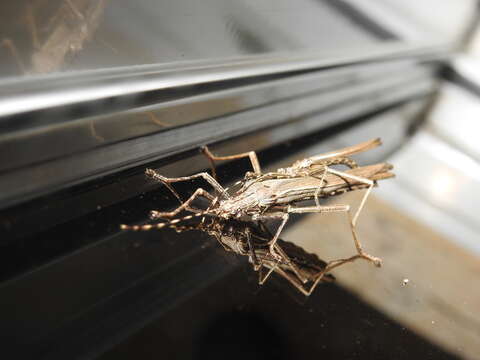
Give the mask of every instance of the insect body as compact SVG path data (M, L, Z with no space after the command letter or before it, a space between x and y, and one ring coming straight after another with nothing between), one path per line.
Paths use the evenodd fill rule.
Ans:
M394 176L390 171L393 167L386 163L360 167L347 156L371 149L382 144L378 138L354 146L300 160L288 167L272 172L262 173L256 154L252 152L228 156L215 156L205 147L201 149L208 158L212 166L213 177L205 172L179 178L167 178L150 169L145 170L147 175L165 184L182 204L171 212L151 211L152 219L174 218L167 223L128 226L123 224L122 229L141 230L148 230L176 224L183 220L198 217L205 221L206 216L222 220L262 221L270 219L280 219L281 222L275 233L266 243L269 256L276 261L281 261L282 256L276 245L280 234L292 213L319 213L342 212L348 216L351 231L357 252L353 257L329 263L329 269L360 257L380 266L382 261L364 251L356 233L357 220L366 200L377 180L387 179ZM249 156L254 172L246 173L244 179L239 182L240 189L231 194L217 182L214 161L237 159ZM218 194L214 196L202 188L198 188L189 199L183 202L171 184L177 182L190 180L201 177L212 186ZM353 215L349 204L320 205L319 199L359 189L367 189L357 209ZM192 203L198 198L206 198L209 203L207 209L196 208ZM333 165L346 165L349 169L345 171L340 171L331 167ZM193 213L181 219L175 217L184 210ZM304 283L309 280L296 269L297 276ZM297 205L306 200L314 200L314 205ZM256 255L253 250L252 258ZM271 269L277 268L271 265Z

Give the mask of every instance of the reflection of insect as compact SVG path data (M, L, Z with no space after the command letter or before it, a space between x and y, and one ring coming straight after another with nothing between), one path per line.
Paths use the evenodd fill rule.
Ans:
M9 37L0 39L0 48L5 48L11 55L21 73L26 74L50 73L57 70L63 66L66 59L72 57L81 50L84 46L93 36L100 22L107 0L64 0L59 2L38 0L25 2L21 12L11 17L14 21L9 27L12 32ZM18 26L23 22L18 19L23 19L27 26ZM9 17L2 19L6 22L10 21Z
M165 184L182 204L174 210L169 212L151 211L152 218L173 218L183 211L189 211L200 217L209 216L225 219L240 219L250 221L273 219L281 219L282 221L275 234L268 242L270 255L280 258L275 245L284 226L292 213L320 213L343 212L347 214L357 253L356 258L363 258L380 267L381 260L366 253L363 249L356 233L356 222L375 181L392 177L391 165L384 163L360 167L347 156L365 151L380 145L380 140L376 139L364 143L297 161L292 166L272 172L262 174L256 154L252 152L222 157L214 156L206 147L202 150L211 162L215 177L214 161L249 157L255 173L247 173L240 183L241 188L232 195L206 172L178 178L167 178L150 169L146 169L146 174ZM320 206L319 198L329 197L357 189L367 189L353 217L348 204ZM189 199L183 202L171 184L176 182L192 180L198 178L203 178L220 194L216 197L199 187ZM122 225L122 229L143 230L165 227L164 223L135 226ZM196 198L205 198L210 202L206 211L192 205ZM316 205L306 206L296 206L297 202L314 199ZM345 171L339 171L330 167L334 165L345 165L351 169ZM174 219L169 222L174 225L180 219Z
M237 254L249 257L255 271L259 271L259 284L264 284L273 271L287 280L306 296L310 295L320 281L327 282L333 281L334 277L326 272L341 262L339 260L328 264L321 260L314 254L308 253L301 248L291 243L279 239L275 245L276 257L270 253L269 242L272 236L267 227L261 221L244 221L233 219L227 220L215 217L205 217L201 222L191 225L164 223L178 232L192 230L203 231L216 238L226 251L231 251Z

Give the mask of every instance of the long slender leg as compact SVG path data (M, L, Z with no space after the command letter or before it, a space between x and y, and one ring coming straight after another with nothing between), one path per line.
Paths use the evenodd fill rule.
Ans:
M322 271L316 279L314 283L308 290L305 288L304 283L294 276L283 270L282 268L275 265L275 266L271 267L267 275L263 277L259 283L261 285L263 285L273 271L274 271L288 281L303 294L309 297L315 288L325 275L331 269ZM339 264L333 267L342 265ZM357 254L356 257L360 257ZM347 261L351 259L346 259Z
M359 255L354 255L354 256L344 259L339 259L328 262L325 268L320 272L318 274L314 282L306 294L307 296L311 295L311 294L318 284L323 278L327 272L329 272L335 268L350 262L352 262L362 257Z
M327 171L330 173L343 177L348 178L362 182L368 185L370 185L369 186L363 197L359 206L356 211L352 221L352 226L355 227L359 215L364 206L365 203L374 185L374 181L373 181L369 179L353 175L343 172L332 169L331 169L327 167Z
M281 260L277 260L273 266L272 265L266 275L262 277L262 271L263 267L267 267L264 265L263 264L259 271L259 285L263 285L269 277L274 270L278 268L278 265L280 261Z
M202 188L198 188L191 196L191 197L184 202L178 207L174 210L170 212L165 212L151 211L149 216L153 219L158 218L169 217L173 217L183 210L192 211L190 212L199 213L203 211L192 207L189 205L198 197L202 196L212 201L214 200L214 197Z
M295 207L289 206L287 211L290 213L323 213L342 212L346 212L348 217L354 241L358 254L363 258L374 263L377 267L381 266L381 259L368 254L363 249L357 236L354 224L351 217L350 209L350 205L336 204L338 205L324 206L319 206Z
M325 167L325 169L320 180L320 185L315 192L314 197L315 202L318 208L319 207L321 206L319 202L319 196L324 187L324 185L325 177L328 172L328 167Z
M269 242L269 252L273 257L286 260L286 261L296 275L300 278L303 283L307 282L307 278L302 275L298 268L290 259L283 250L277 243L280 234L289 218L289 213L272 213L270 214L260 215L255 217L254 220L260 220L266 218L282 218L282 221L273 237ZM267 275L264 281L267 279L271 272L267 274Z
M366 200L370 194L372 189L374 185L374 181L342 172L332 169L328 169L328 171L339 176L350 178L369 185L353 218L352 219L350 211L348 213L351 230L355 245L359 254L363 256L373 262L376 266L381 267L381 259L371 256L365 253L359 240L356 231L356 225L359 215L365 204Z
M302 283L296 278L292 275L286 272L282 269L278 267L275 269L277 273L287 280L294 286L303 294L308 297L311 293L305 289Z
M314 195L314 199L317 206L320 207L319 200L319 196L323 189L325 185L324 184L327 173L337 174L341 172L334 172L329 170L333 170L328 167L328 166L325 165L322 176L321 175L320 181L320 185L316 190ZM313 174L309 175L312 176L316 178ZM368 178L364 180L370 181ZM366 183L370 185L370 182ZM343 172L340 173L344 174ZM358 177L354 177L357 178L358 180Z
M270 248L270 252L272 255L275 254L274 248L280 234L289 218L289 214L287 213L281 212L278 212L274 213L270 213L253 216L253 220L259 220L266 219L279 218L283 219L277 230L275 234L269 243Z
M357 181L362 182L368 185L367 191L365 193L355 214L352 219L350 211L348 211L349 222L351 229L355 245L359 254L362 254L366 256L377 266L381 266L381 260L377 258L372 257L364 252L361 244L356 233L356 225L359 215L365 204L366 200L370 194L372 189L374 185L374 181L366 178L360 177L343 172L332 169L328 167L325 167L325 171L322 178L323 180L327 173L331 173L341 177L349 178ZM321 208L320 207L318 199L319 191L321 188L320 186L315 193L315 200L317 207Z
M145 173L152 178L165 184L170 190L177 198L181 203L182 201L177 192L171 187L170 183L185 181L188 181L197 178L202 178L206 181L218 192L226 198L230 198L229 194L226 191L212 176L205 172L200 173L189 176L183 177L172 178L168 178L158 173L152 169L146 169Z
M256 219L260 220L264 218L282 218L282 221L277 229L276 233L273 237L269 242L269 252L272 256L286 259L289 265L298 277L304 282L308 280L302 276L298 268L288 257L277 243L279 236L283 229L289 218L289 213L273 213L271 214L267 214L256 217Z
M288 265L297 276L303 283L306 283L308 280L301 272L298 267L283 250L280 246L279 244L275 244L274 250L286 261Z
M256 223L265 235L261 237L257 235L256 237L260 239L266 243L273 238L273 235L268 228L263 222L259 221L256 222ZM255 250L254 252L257 259L257 263L254 267L254 271L259 271L263 265L264 256L260 255L258 257ZM254 246L252 242L250 245L254 250ZM249 239L251 243L251 238ZM270 253L267 253L267 257L268 255Z
M319 196L323 189L326 184L324 184L326 176L330 169L328 166L334 165L338 165L342 164L347 166L352 169L358 167L355 161L348 158L335 158L337 159L326 160L324 165L320 169L316 169L310 172L309 175L310 176L317 178L315 175L322 170L322 175L320 179L320 185L317 189L314 195L315 202L317 206L320 206L319 201Z
M195 213L183 217L174 219L164 222L153 224L135 225L131 225L121 224L120 227L122 230L143 231L147 231L153 229L161 229L166 227L170 227L175 228L175 224L176 224L182 221L189 220L196 217L200 217L204 218L206 212L193 208L189 207L189 205L196 197L200 196L204 196L210 200L209 196L213 198L209 193L199 187L195 192L188 200L183 203L177 208L171 212L165 212L151 211L151 218L157 218L172 217L183 210L187 210Z
M277 241L282 230L288 220L290 213L321 213L342 212L346 212L348 217L355 246L359 255L363 258L372 262L377 266L381 266L381 259L380 259L369 254L364 251L356 233L355 224L356 218L358 218L358 210L352 221L349 205L337 204L339 205L323 206L318 206L296 207L289 206L287 209L287 213L277 213L265 214L257 216L256 219L275 218L282 217L282 222L278 228L276 233L270 243L270 250L271 254L275 254L274 248L276 241ZM365 195L359 208L361 211L361 208L365 202L366 198ZM366 179L368 181L373 185L373 181ZM366 197L369 193L367 189ZM330 171L334 171L331 168Z
M259 268L259 262L255 252L255 250L252 242L250 230L246 229L246 234L247 242L249 249L250 257L251 257L254 270L255 271L257 271Z
M261 175L261 168L256 153L253 151L238 154L227 156L216 156L209 150L207 146L202 146L201 151L209 160L211 166L213 178L217 179L216 173L216 169L214 161L225 160L233 160L242 158L249 157L255 174L257 175Z
M306 283L307 279L303 277L297 267L286 254L280 246L276 243L275 250L288 264L297 276L298 279L293 278L293 276L285 272L280 268L278 266L281 260L280 259L275 262L275 265L270 268L266 275L262 277L262 268L266 266L260 261L259 266L255 271L259 271L259 283L260 285L264 284L269 277L273 271L281 272L284 277L289 281L303 293L306 294L306 291L299 282ZM262 221L258 221L259 227L267 234L269 234L273 239L273 236L268 228ZM300 279L300 281L297 280Z
M262 282L259 284L263 284L268 278L271 274L273 270L275 270L282 261L288 265L302 283L305 283L309 280L304 276L302 275L297 265L293 263L293 262L278 244L276 244L275 247L275 252L279 255L273 254L271 255L273 255L276 262L274 267L262 278ZM261 263L260 266L266 266Z

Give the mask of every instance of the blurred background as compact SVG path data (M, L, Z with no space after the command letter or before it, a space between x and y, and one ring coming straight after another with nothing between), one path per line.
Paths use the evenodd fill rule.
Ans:
M271 359L314 358L334 359L478 359L480 351L480 211L480 146L478 141L480 106L480 4L474 0L422 1L370 0L227 1L23 0L0 3L0 314L2 329L0 352L3 358L73 359L190 358ZM320 286L307 299L277 275L261 288L247 259L227 253L206 233L163 231L136 233L120 231L119 224L146 223L149 210L174 208L176 199L162 186L143 176L147 166L166 176L184 176L209 168L197 149L204 144L221 155L256 150L264 170L272 170L308 156L381 137L384 146L354 157L361 165L385 161L393 164L396 178L380 182L359 218L358 232L366 251L383 259L382 269L361 261L333 270L337 282ZM295 216L281 236L326 260L353 255L355 250L345 215L338 214ZM239 160L219 166L221 184L233 183L250 170L248 161ZM357 205L363 194L352 192L330 202ZM188 182L175 187L185 199L203 182Z

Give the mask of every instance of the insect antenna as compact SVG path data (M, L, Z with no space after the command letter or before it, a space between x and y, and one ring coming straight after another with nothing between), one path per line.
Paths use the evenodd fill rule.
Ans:
M173 219L168 221L154 224L134 225L121 224L120 227L121 230L140 231L146 231L154 229L161 229L167 227L171 227L181 222L193 219L194 218L198 218L202 217L202 219L208 216L217 216L214 214L208 213L208 209L204 211L178 218Z

